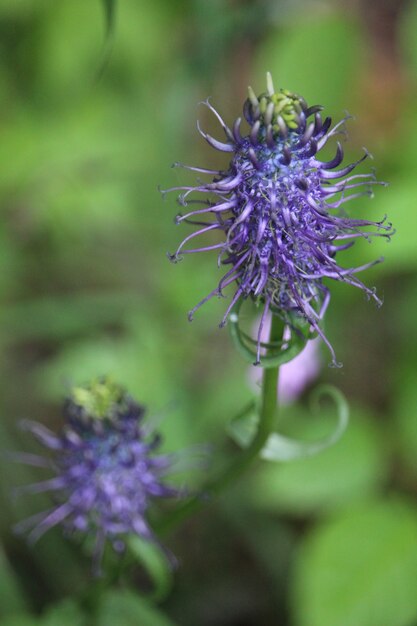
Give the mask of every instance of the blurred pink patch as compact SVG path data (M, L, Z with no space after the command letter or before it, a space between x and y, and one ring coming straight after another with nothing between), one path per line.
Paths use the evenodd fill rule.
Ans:
M299 398L303 392L319 375L321 368L320 353L319 349L320 341L318 337L307 342L306 346L302 352L290 362L285 364L280 368L278 385L278 400L280 404L290 404ZM258 391L261 383L263 368L252 366L249 369L249 377L250 385ZM270 317L265 324L263 336L260 340L264 342L268 339L270 324Z

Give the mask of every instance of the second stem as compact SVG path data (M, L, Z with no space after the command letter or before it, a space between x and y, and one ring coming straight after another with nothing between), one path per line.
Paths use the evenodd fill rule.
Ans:
M219 495L227 486L244 473L261 452L274 428L277 408L277 393L279 366L263 369L262 391L257 432L247 449L236 457L226 468L203 487L204 498L196 496L171 513L160 525L158 530L163 534L201 508L215 496ZM276 316L272 316L269 343L273 345L282 340L284 326L282 320Z

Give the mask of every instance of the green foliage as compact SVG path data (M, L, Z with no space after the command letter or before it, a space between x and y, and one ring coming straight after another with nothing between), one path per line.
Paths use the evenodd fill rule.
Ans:
M350 84L352 84L363 46L360 34L353 20L349 20L345 14L330 11L320 15L314 10L306 6L305 13L287 25L279 37L274 32L262 42L257 55L255 68L257 77L262 77L267 68L275 79L276 87L281 87L302 95L311 104L321 103L329 110L340 115L348 105Z
M357 500L363 500L378 491L388 471L381 446L381 434L367 415L353 409L351 419L347 429L339 441L316 456L279 466L266 466L260 469L256 480L251 481L250 499L255 506L272 511L283 511L298 515L308 514L325 510L349 506ZM308 438L313 441L319 439L332 423L332 415L328 408L318 416L312 416L297 409L286 415L283 427L286 425L293 437Z
M415 506L406 501L394 499L381 502L371 502L361 508L349 510L319 526L305 538L301 544L293 570L294 587L292 597L295 622L298 626L378 626L413 626L417 618L417 598L415 592L415 582L417 578L417 511Z
M397 442L397 448L401 461L413 476L417 476L417 456L416 452L417 448L417 388L414 373L408 378L405 373L402 384L401 393L397 399L394 410L395 420L395 431Z
M106 595L98 611L97 626L112 626L116 625L121 626L159 626L175 626L173 621L169 619L160 611L138 595L132 592L113 591Z
M2 620L2 626L40 626L39 621L35 618L30 616L29 614L20 613L18 614L10 615Z
M111 36L114 30L115 25L116 11L117 4L116 0L102 0L103 7L105 15L106 31L107 37Z
M69 599L64 601L58 605L52 607L41 617L39 626L88 626L87 618L78 606L75 601Z
M320 454L325 450L334 446L343 435L348 425L349 419L349 407L342 393L334 387L329 385L318 387L315 391L310 403L314 414L324 413L320 405L320 399L327 396L333 401L337 418L337 422L330 433L316 441L303 441L287 437L277 432L272 433L261 453L263 459L276 462L288 462L306 458ZM250 444L256 432L258 421L258 408L253 401L235 418L229 423L227 428L230 435L240 446L246 447Z
M386 261L381 268L383 272L392 273L415 267L417 263L417 252L414 234L417 228L417 216L415 211L409 211L415 200L417 192L417 185L414 174L410 171L410 175L390 180L390 186L377 196L377 201L374 200L371 209L368 213L370 219L374 216L390 215L392 219L396 232L391 242L382 239L374 240L371 245L362 245L360 250L355 251L355 259L359 260L360 253L360 262L368 262L382 255Z
M400 25L401 31L400 42L404 57L404 63L411 73L415 72L417 68L417 44L415 36L417 25L417 5L411 2L406 5L401 17Z
M20 586L18 579L1 546L0 547L0 614L2 617L26 608L27 602L24 595L23 590Z
M173 570L172 565L169 561L167 556L159 545L143 540L140 536L130 537L128 544L128 549L136 560L144 567L150 578L154 587L153 591L148 595L148 599L151 599L156 602L160 602L166 598L172 590L173 580Z
M41 616L36 618L24 613L15 613L6 617L2 622L2 626L89 626L87 617L77 605L75 601L71 600L66 600L61 603L51 607Z

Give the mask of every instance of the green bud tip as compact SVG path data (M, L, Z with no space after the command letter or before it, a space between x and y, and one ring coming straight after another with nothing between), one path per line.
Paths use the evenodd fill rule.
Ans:
M90 418L101 420L107 418L111 418L117 408L119 408L125 397L126 393L124 389L109 378L105 377L93 380L88 386L77 386L72 389L70 398L75 404L83 409Z
M272 78L271 73L267 72L266 78L267 88L266 92L257 97L254 91L250 86L248 89L248 99L254 110L257 106L265 126L272 125L274 131L278 132L280 127L279 121L284 123L288 129L292 130L298 128L298 117L305 104L303 98L285 89L275 90Z

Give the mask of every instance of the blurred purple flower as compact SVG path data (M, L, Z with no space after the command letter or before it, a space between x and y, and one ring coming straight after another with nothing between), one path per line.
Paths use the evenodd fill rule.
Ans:
M50 509L25 520L16 525L17 532L29 531L29 540L34 542L55 525L62 524L69 533L95 534L94 560L96 568L100 563L105 543L108 539L118 552L124 548L123 536L130 532L152 541L157 541L145 517L152 499L181 496L179 490L165 483L165 478L172 468L177 455L155 454L161 439L144 423L144 408L136 403L123 389L105 379L100 379L89 386L75 388L64 406L65 426L58 436L42 425L35 422L26 421L23 425L50 453L49 458L31 454L17 454L17 460L36 466L48 467L54 471L54 477L44 481L18 488L28 493L53 492L56 504Z
M305 347L300 354L296 356L293 360L281 366L280 371L278 385L278 399L283 404L287 404L293 402L298 399L307 386L311 384L318 376L320 372L321 366L319 355L319 338L315 338L307 342Z
M251 89L243 108L243 114L249 126L248 134L242 134L240 117L230 129L209 102L204 102L218 120L226 136L226 142L221 142L199 129L200 133L213 148L232 155L227 171L174 164L190 170L211 176L211 182L198 181L196 185L174 187L166 191L180 190L179 203L183 206L192 205L193 209L177 216L177 224L184 222L196 226L195 231L184 239L174 254L170 255L171 260L178 261L185 254L214 250L218 251L218 263L230 266L215 289L189 312L190 321L198 308L214 296L222 296L225 288L235 282L235 289L220 326L225 325L231 311L238 300L250 297L263 305L264 312L257 332L257 363L260 358L262 325L269 310L280 317L291 326L294 316L305 319L327 345L331 353L333 365L337 365L335 354L320 325L330 300L330 291L324 280L329 278L349 284L360 289L370 298L381 304L373 289L367 287L356 277L358 273L383 260L382 258L358 267L341 268L334 259L337 253L352 246L357 238L369 239L374 236L390 237L393 232L385 218L378 222L349 218L343 210L344 204L359 196L372 195L372 186L378 184L373 173L350 174L368 155L367 151L359 160L339 169L343 159L343 149L338 141L335 157L326 162L318 160L318 154L333 137L345 134L344 125L347 117L331 128L331 119L320 115L321 106L308 106L303 98L286 90L275 91L270 75L267 76L267 92L257 97ZM192 248L186 247L197 237L216 232L222 233L222 240Z

